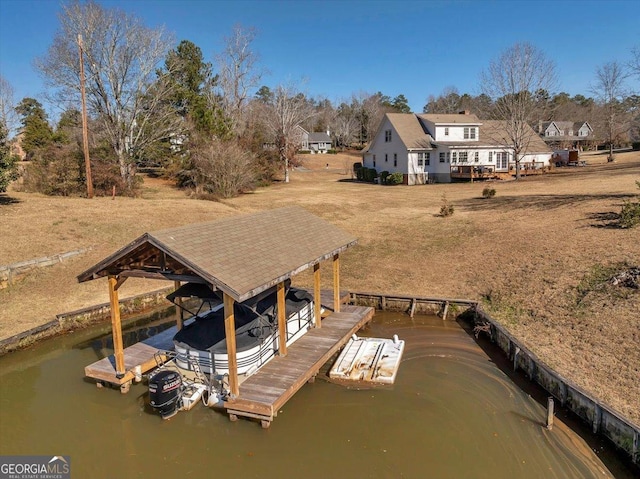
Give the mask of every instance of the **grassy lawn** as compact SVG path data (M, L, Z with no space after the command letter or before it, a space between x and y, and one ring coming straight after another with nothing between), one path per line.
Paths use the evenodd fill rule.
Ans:
M141 198L96 198L92 200L47 197L13 191L0 197L0 265L90 247L89 252L52 267L36 271L0 293L0 339L51 320L56 314L108 301L107 285L101 280L78 285L75 276L147 231L295 204L299 205L359 237L359 244L342 256L341 285L348 290L483 299L485 308L551 366L639 423L640 413L640 292L607 284L608 275L626 266L640 266L640 229L625 230L615 226L623 202L640 193L634 182L640 179L640 151L619 154L615 163L606 164L606 155L584 155L587 167L558 169L551 174L514 181L491 182L497 196L489 200L481 197L486 183L439 184L410 187L353 183L348 170L358 155L304 155L302 168L293 172L289 184L279 183L235 199L213 202L190 199L162 179L146 178ZM131 279L121 288L122 297L170 285L167 283ZM439 215L444 195L456 209L448 218ZM311 285L311 277L302 273L296 282ZM327 265L322 278L328 288L331 278Z

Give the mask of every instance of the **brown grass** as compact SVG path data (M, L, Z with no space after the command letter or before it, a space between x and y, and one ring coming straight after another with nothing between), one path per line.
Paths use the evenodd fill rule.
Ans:
M485 183L387 187L351 182L348 167L360 158L354 155L303 156L304 170L294 171L290 184L277 184L236 199L214 202L192 200L160 179L146 178L141 199L120 198L67 199L12 192L0 199L0 215L3 233L0 237L0 265L87 247L90 252L53 267L37 271L0 293L0 334L2 338L51 320L56 314L109 300L103 280L77 284L75 276L144 232L296 203L360 238L359 245L343 255L341 278L343 287L350 290L484 299L486 308L547 363L634 420L640 422L640 293L606 285L602 280L610 270L640 263L640 230L617 229L615 221L624 201L639 193L634 181L640 179L640 153L619 154L615 163L607 164L605 155L588 156L586 168L563 169L552 174L515 181L490 183L497 193L493 199L481 198ZM166 286L166 283L130 279L120 292L125 296ZM456 210L452 216L444 218L439 215L443 193ZM310 284L310 276L302 274L297 282ZM322 274L329 287L330 273Z

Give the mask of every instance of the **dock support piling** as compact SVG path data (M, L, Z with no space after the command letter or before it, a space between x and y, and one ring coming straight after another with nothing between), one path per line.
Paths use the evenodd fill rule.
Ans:
M447 319L448 310L449 306L449 301L445 301L443 310L443 314L442 319L445 320Z
M333 257L333 283L334 305L334 312L340 312L341 303L340 298L340 276L339 255L335 254Z
M554 417L554 401L553 397L548 397L547 414L546 427L548 430L552 430Z
M277 285L277 315L279 339L278 356L287 356L287 328L286 313L285 290L284 282L282 282Z
M224 303L225 331L229 368L229 383L230 395L232 399L238 397L239 393L239 386L237 370L236 342L235 329L234 304L235 302L233 298L225 293L224 294L223 298Z
M125 368L124 353L120 312L118 292L119 281L116 276L109 276L108 281L111 312L112 328L112 334L114 346L114 351L116 375L117 378L122 378L125 374Z
M314 289L314 312L315 328L321 328L321 285L320 266L319 262L313 265Z

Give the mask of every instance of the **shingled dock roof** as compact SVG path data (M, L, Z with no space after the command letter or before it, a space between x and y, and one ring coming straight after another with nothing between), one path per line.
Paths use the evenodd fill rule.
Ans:
M288 207L226 218L212 222L188 225L144 234L129 244L79 275L77 279L82 282L107 276L128 276L207 283L227 294L237 301L244 301L319 262L327 259L358 243L356 238L300 207Z

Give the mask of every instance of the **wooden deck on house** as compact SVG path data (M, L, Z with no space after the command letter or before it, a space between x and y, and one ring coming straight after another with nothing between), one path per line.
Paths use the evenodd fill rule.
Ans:
M85 376L97 381L99 385L108 384L120 387L123 392L127 391L135 376L133 371L136 366L140 366L141 372L143 374L153 369L157 366L156 356L159 350L168 350L172 351L174 347L173 338L177 331L176 325L158 334L124 349L125 373L120 379L116 375L115 359L113 354L97 361L85 367ZM333 290L321 290L321 304L328 314L333 311ZM343 304L349 301L351 295L344 290L340 295Z
M314 378L322 367L350 338L356 332L373 318L374 309L370 307L345 305L338 313L332 313L322 321L322 327L309 330L305 335L288 347L288 354L284 357L276 357L264 366L256 373L241 383L238 397L228 400L224 405L232 420L240 416L250 417L262 420L263 427L268 427L280 408L306 383Z

